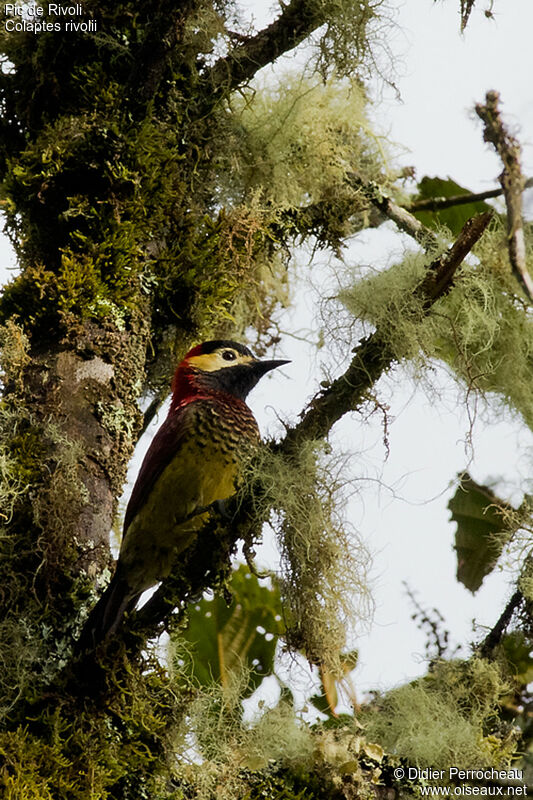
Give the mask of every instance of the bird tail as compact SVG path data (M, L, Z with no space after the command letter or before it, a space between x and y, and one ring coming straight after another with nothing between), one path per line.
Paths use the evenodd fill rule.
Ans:
M141 593L133 590L124 577L120 574L120 570L117 570L108 586L90 613L76 644L76 653L81 653L95 648L109 636L117 630L125 613L133 609Z

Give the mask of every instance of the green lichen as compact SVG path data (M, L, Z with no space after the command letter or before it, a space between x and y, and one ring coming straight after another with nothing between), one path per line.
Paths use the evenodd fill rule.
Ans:
M350 315L345 327L331 328L333 335L343 339L358 335L360 331L353 330L353 318L362 321L365 332L371 327L377 329L396 360L404 362L410 361L418 365L424 362L424 348L431 339L434 321L425 314L422 299L413 292L423 278L427 259L421 254L407 253L402 262L382 271L369 271L361 275L356 267L348 271L342 282L347 285L339 293L338 298ZM335 319L332 313L332 324Z
M282 562L282 572L280 586L286 619L286 640L290 648L303 651L309 660L335 675L343 675L341 654L355 626L368 620L370 603L365 567L369 562L368 554L344 514L346 479L344 475L345 457L334 458L324 443L306 443L288 458L265 448L251 464L244 483L245 492L251 487L257 502L256 510L261 519L267 516L265 509L273 509L270 519L278 538Z
M175 354L193 339L241 333L251 324L265 340L277 309L286 299L291 242L314 235L321 246L339 248L342 237L364 224L365 204L344 186L344 171L357 168L364 177L385 172L379 140L372 135L364 114L365 97L356 84L292 79L287 89L247 90L244 100L230 98L230 82L213 93L205 77L220 33L228 43L237 41L228 26L234 10L218 3L208 12L203 6L182 25L181 5L172 35L177 36L150 104L141 100L143 73L132 90L131 76L155 29L166 43L166 15L139 3L89 4L101 26L96 36L58 37L0 34L8 69L0 73L0 94L5 112L0 140L0 173L3 205L21 269L0 300L0 322L7 324L5 417L1 424L4 527L0 539L0 584L10 605L0 632L4 643L0 679L5 716L0 741L5 760L0 786L8 796L62 800L104 800L109 797L164 798L191 790L169 780L186 750L184 717L192 689L186 681L168 678L156 659L128 657L121 646L93 671L102 684L96 698L83 696L84 681L70 683L63 670L91 580L85 558L92 544L78 539L85 513L98 514L98 492L85 474L94 465L108 494L118 495L138 418L134 401L154 376L169 375ZM285 562L285 592L293 646L302 646L312 659L334 668L352 610L349 598L354 584L343 521L335 515L332 494L339 476L323 475L316 452L305 451L290 463L273 460L264 470L277 514ZM311 736L285 703L247 729L235 704L229 729L220 728L218 757L204 729L204 749L212 751L217 786L238 787L243 796L251 791L239 759L253 758L267 769L270 756L282 760L289 792L298 797L307 785L322 798L331 785L326 768L314 779L311 768ZM367 56L367 31L379 4L315 0L308 11L331 15L319 35L322 71L327 57L346 75ZM114 370L108 381L73 382L73 406L55 403L70 377L97 358ZM210 705L209 719L225 700Z
M347 76L367 74L371 70L371 74L375 74L375 70L379 69L377 62L384 68L386 62L383 56L383 41L385 37L384 30L387 26L387 7L383 0L365 0L361 2L350 0L315 0L317 6L325 12L328 20L323 35L319 38L317 50L314 60L319 71L324 75L330 73L333 65L336 73L341 76ZM380 58L376 59L376 51L379 46Z
M78 471L80 453L79 444L65 441L64 435L52 424L41 426L33 419L9 408L5 405L0 410L0 574L3 617L0 626L3 643L0 676L0 705L2 709L11 708L30 687L35 692L56 670L59 649L64 649L64 639L69 637L75 612L67 595L68 575L79 554L77 545L70 537L69 521L86 499L84 488L80 481ZM43 464L55 472L52 486L43 487ZM56 592L58 596L54 608L47 602L47 592ZM34 671L38 663L38 679Z
M380 746L354 731L353 725L339 722L331 731L318 724L311 726L294 711L292 704L282 697L276 706L258 711L251 721L244 723L242 717L242 686L248 681L245 674L240 681L235 674L233 683L201 691L190 707L190 720L196 747L202 758L201 766L189 766L183 761L177 762L176 777L184 789L185 797L201 797L206 800L228 800L266 797L277 798L372 798L374 786L394 786L392 768L398 764L386 755Z
M366 97L357 81L340 81L334 78L326 82L289 73L284 75L278 85L269 82L253 95L232 99L232 105L236 116L234 127L227 132L233 147L227 150L231 155L222 189L226 202L247 202L259 194L270 209L280 215L272 230L283 236L292 229L292 234L306 239L311 233L321 246L339 250L345 237L362 227L368 204L361 196L347 188L346 173L355 169L362 178L375 179L377 175L387 184L387 146L372 130L366 115Z
M451 765L466 769L473 769L488 766L504 766L509 764L515 753L516 737L511 726L502 726L498 713L498 703L509 691L509 684L496 665L478 658L467 661L438 662L425 677L394 690L378 698L361 717L367 737L378 742L390 753L406 759L411 764L423 767L446 768Z
M139 798L163 797L166 783L164 776L167 761L176 748L182 701L178 699L161 670L146 662L144 677L133 667L119 677L116 666L109 662L104 667L110 690L114 679L120 682L115 687L111 704L70 704L58 699L52 704L38 704L29 714L29 721L18 725L12 724L0 734L0 785L3 797L15 800L28 797L37 800L103 800L112 796L128 796L129 791Z
M112 404L108 404L98 401L96 405L96 410L98 417L110 432L123 438L127 441L131 441L135 428L135 423L130 414L126 412L122 403L118 401Z
M22 326L18 324L15 318L10 318L5 325L0 327L0 380L5 388L9 387L11 391L22 392L24 375L24 369L30 361L29 350L29 340Z
M475 251L479 264L463 264L456 277L454 288L447 296L437 301L428 315L425 310L423 298L413 291L424 276L428 258L419 254L407 254L403 262L383 271L357 279L352 274L352 284L339 293L339 298L350 314L378 329L385 345L399 362L411 363L419 376L424 368L434 360L443 361L467 390L499 397L501 408L507 407L519 412L529 426L533 426L533 403L531 391L531 360L533 352L533 323L521 296L518 283L511 273L508 261L505 231L496 223L493 229L485 233ZM348 328L342 328L342 335L346 334Z

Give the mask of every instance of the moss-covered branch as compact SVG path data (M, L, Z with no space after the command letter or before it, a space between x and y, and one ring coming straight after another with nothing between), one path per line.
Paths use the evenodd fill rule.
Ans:
M399 229L409 235L426 250L437 249L439 245L438 239L434 232L425 226L409 211L395 203L376 183L363 181L359 175L351 173L347 175L347 182L361 192L373 206L385 216L395 222Z
M327 435L334 424L345 414L357 408L368 391L393 362L396 358L389 350L386 343L389 339L378 330L357 346L349 367L343 375L335 380L322 392L313 398L298 424L288 432L280 446L284 451L288 452L302 441L317 439ZM479 239L489 223L492 215L488 212L468 221L455 242L449 250L430 263L427 276L419 287L424 309L428 312L434 303L448 292L453 283L456 271L468 253Z
M279 56L295 47L327 20L327 5L309 0L292 0L286 5L282 5L282 12L276 20L260 32L232 49L227 56L218 60L206 73L206 84L211 90L228 89L233 90L250 80L258 71L268 64L273 63Z
M516 588L497 621L478 648L480 656L487 659L493 658L495 650L500 643L514 615L518 610L525 600L521 590Z
M82 11L99 25L96 33L1 31L5 69L0 72L0 173L3 208L21 267L0 298L2 397L0 412L0 578L2 596L0 690L2 712L0 785L16 797L102 798L191 796L235 798L263 794L312 797L367 796L370 773L388 790L394 786L382 753L367 754L352 733L339 761L339 731L323 737L301 723L285 724L272 763L266 747L257 749L268 769L248 769L247 738L232 738L239 725L225 727L228 705L221 693L203 718L205 731L217 712L228 741L212 784L208 757L195 776L184 764L190 743L193 686L183 673L173 674L148 639L181 624L187 608L208 587L225 593L237 538L251 554L265 520L276 525L282 552L281 586L288 644L333 675L352 620L364 618L364 551L343 513L345 474L324 440L337 420L358 407L380 375L406 355L405 340L376 321L376 332L358 344L347 372L320 392L280 443L267 443L244 473L242 493L211 521L147 604L128 618L117 635L95 652L73 660L72 645L112 566L108 540L130 456L140 426L139 397L158 393L191 341L257 332L256 346L276 337L275 309L287 301L291 243L301 236L336 251L373 216L390 218L428 250L426 276L409 268L394 285L398 304L383 303L392 324L406 315L411 330L436 318L432 307L453 285L459 264L481 234L487 218L472 221L444 255L436 236L379 189L392 193L382 141L374 135L365 112L367 100L359 68L371 62L369 31L382 0L290 0L266 29L248 37L241 31L237 3L187 0L182 3L87 0ZM277 86L246 88L258 71L307 39L315 71L281 77ZM280 745L298 733L305 737L285 756ZM265 728L282 718L264 714ZM347 181L346 163L358 172ZM218 46L228 53L213 63ZM240 702L230 712L240 720Z
M177 4L171 1L163 2L146 27L144 39L133 59L134 66L126 88L126 94L134 100L135 105L145 109L146 103L152 100L155 96L177 45L182 40L184 29L193 11L200 5L197 0L182 0Z

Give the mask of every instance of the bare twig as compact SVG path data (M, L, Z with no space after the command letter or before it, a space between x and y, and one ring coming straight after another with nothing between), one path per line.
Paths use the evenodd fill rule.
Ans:
M461 0L461 33L465 30L469 20L470 14L475 3L475 0Z
M408 208L409 212L430 211L436 211L443 210L462 205L480 202L500 196L504 191L500 188L477 193L468 193L446 197L441 197L427 198L413 201Z
M418 600L415 593L410 587L406 581L403 581L403 585L408 597L415 609L415 613L410 617L417 622L417 627L426 634L426 641L425 645L426 653L433 663L438 660L450 655L454 655L461 646L455 647L453 653L450 653L450 632L443 626L445 619L438 609L434 608L430 611L424 608Z
M143 415L143 420L141 429L140 429L137 437L137 441L142 437L161 408L165 400L166 393L159 391L150 403Z
M494 215L489 211L469 219L464 225L457 239L451 248L430 264L428 270L428 274L418 290L426 297L424 306L428 311L435 300L445 295L451 288L457 268L479 239Z
M493 144L503 163L504 168L499 178L505 199L507 210L508 243L510 263L514 273L524 288L529 298L533 301L533 281L527 269L525 241L522 214L522 195L525 184L521 171L521 150L519 142L508 132L503 123L498 106L500 97L496 91L491 91L486 94L486 105L476 104L476 112L484 124L484 140Z
M515 613L523 606L530 617L531 615L531 602L525 598L520 588L521 580L522 576L531 574L533 562L533 552L529 552L525 559L521 575L517 582L517 587L496 623L479 646L478 651L481 656L488 659L492 658L496 649L500 643Z

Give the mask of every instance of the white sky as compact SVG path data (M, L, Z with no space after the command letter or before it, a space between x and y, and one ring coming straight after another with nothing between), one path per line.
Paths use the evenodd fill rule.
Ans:
M494 623L509 591L507 571L489 577L475 598L454 580L453 528L448 522L448 486L455 474L466 466L465 435L469 424L464 414L456 416L454 389L439 375L445 401L428 398L397 370L392 378L380 382L380 398L391 405L390 456L384 465L380 423L378 417L361 426L359 418L343 423L334 434L360 454L354 461L354 478L358 493L350 505L352 518L373 555L372 584L376 613L372 629L357 640L361 660L354 677L358 692L394 685L425 671L424 638L410 618L413 610L401 582L406 580L424 607L440 609L456 639L464 643L476 638L471 632L471 618L489 626ZM430 0L410 0L402 5L390 2L398 10L397 27L391 40L401 101L384 88L373 113L382 131L406 149L397 157L400 164L416 166L418 175L450 176L469 188L480 190L493 187L501 166L482 138L481 126L471 111L475 102L483 101L486 90L500 90L505 118L514 126L524 146L524 173L533 176L533 101L531 88L533 11L532 0L495 0L495 21L486 20L482 13L489 0L478 0L480 11L474 11L465 36L459 34L459 0L434 3ZM294 362L258 386L250 401L264 429L275 427L276 414L295 416L320 379L317 363L328 356L317 355L292 338L286 336L281 349ZM476 425L474 459L470 469L478 481L494 474L524 482L530 472L531 435L516 419ZM345 259L364 263L385 264L402 250L404 240L388 229L366 233L358 239ZM297 308L289 313L284 325L287 331L317 325L313 291L300 290ZM14 260L4 239L0 243L0 280ZM270 3L250 2L259 25L269 20Z

